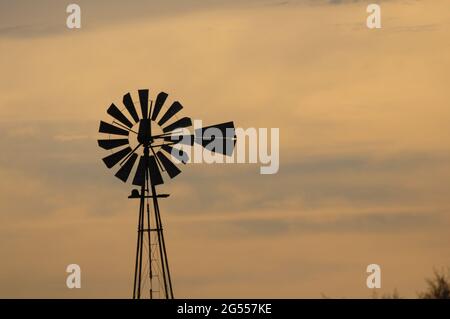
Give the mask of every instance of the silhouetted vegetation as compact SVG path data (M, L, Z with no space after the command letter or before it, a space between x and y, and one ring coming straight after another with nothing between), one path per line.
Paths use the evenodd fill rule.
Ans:
M450 299L450 268L446 272L442 270L442 271L434 270L434 277L426 279L427 287L426 291L419 293L419 298L426 299Z
M381 299L402 299L399 294L397 290L398 289L394 289L393 293L391 294L386 294L382 295Z
M427 285L426 290L417 294L419 299L450 299L450 267L446 270L434 270L433 277L425 279ZM373 291L371 298L376 299L402 299L396 288L392 293L386 293L379 296L376 290ZM330 299L332 298L321 292L322 299Z

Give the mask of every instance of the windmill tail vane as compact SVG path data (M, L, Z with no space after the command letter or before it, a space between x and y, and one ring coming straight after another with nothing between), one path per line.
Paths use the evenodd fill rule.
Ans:
M228 122L195 129L194 134L186 134L193 125L190 117L177 117L184 106L176 100L167 107L164 106L169 94L162 92L158 93L155 100L150 100L149 89L140 89L137 93L138 99L134 100L130 93L126 93L123 97L121 109L113 103L106 109L111 121L100 121L99 132L104 136L98 140L98 145L111 153L102 159L109 170L118 167L114 175L125 183L129 181L140 189L133 189L128 199L139 199L138 232L136 249L133 290L133 299L150 298L163 298L170 299L174 297L165 241L158 199L169 197L169 194L158 194L155 186L164 184L163 176L167 175L171 180L182 172L172 160L185 165L189 160L189 154L176 146L199 144L209 151L232 156L236 141L234 122ZM140 111L135 108L139 103Z

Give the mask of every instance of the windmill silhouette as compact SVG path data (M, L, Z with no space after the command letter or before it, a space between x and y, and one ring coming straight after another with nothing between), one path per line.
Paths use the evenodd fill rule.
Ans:
M181 149L174 146L178 144L189 145L199 144L210 151L226 155L232 155L236 140L234 122L228 122L201 128L195 130L194 134L185 134L192 125L192 120L188 117L177 118L183 107L178 101L173 102L164 112L164 107L168 94L164 92L159 92L153 107L153 101L149 99L149 89L140 89L138 93L141 115L139 116L135 106L135 102L130 93L123 95L123 102L124 108L119 109L114 103L106 111L112 117L111 123L100 121L99 133L108 134L108 138L98 139L98 145L105 150L115 150L110 154L102 159L108 168L119 167L114 175L125 183L133 175L132 184L141 187L133 190L128 198L140 200L138 222L138 230L133 291L133 299L138 299L146 297L170 299L174 297L166 246L164 239L162 221L159 208L158 199L167 198L170 194L157 194L156 186L164 184L163 173L167 174L171 179L178 175L181 171L174 162L186 164L189 160L188 154ZM126 109L130 117L122 113Z

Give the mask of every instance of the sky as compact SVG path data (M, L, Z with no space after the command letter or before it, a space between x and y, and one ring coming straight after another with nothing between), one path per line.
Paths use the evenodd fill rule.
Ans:
M83 28L71 31L65 27L67 1L0 1L0 177L0 298L130 298L132 288L138 203L126 199L132 186L121 183L101 162L106 153L97 146L99 120L107 119L106 109L111 102L120 103L123 94L148 87L152 95L164 90L184 105L184 114L211 124L233 120L237 127L280 128L280 169L276 175L260 175L259 164L188 164L182 174L159 189L172 195L160 203L175 297L182 298L246 297L251 298L369 298L374 292L366 287L366 266L373 263L381 265L382 285L377 294L391 293L396 288L401 296L413 298L425 287L425 278L432 275L433 268L450 266L449 242L450 118L450 19L447 0L381 0L382 29L370 30L365 26L367 1L308 0L290 1L128 1L80 1ZM82 271L82 289L66 288L66 265L78 263Z

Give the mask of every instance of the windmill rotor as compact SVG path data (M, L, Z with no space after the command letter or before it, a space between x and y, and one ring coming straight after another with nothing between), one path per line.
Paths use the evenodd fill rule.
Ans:
M114 152L102 159L108 168L112 168L119 163L120 167L115 176L124 182L131 180L130 176L134 168L136 168L132 181L132 185L141 186L144 180L138 176L143 174L146 164L139 165L143 160L143 155L136 155L139 148L149 147L151 152L148 167L155 175L165 171L170 178L174 178L182 171L172 162L171 157L184 164L188 162L189 158L188 154L180 149L174 149L174 145L179 143L192 145L196 143L212 151L217 151L208 147L215 137L203 133L210 129L216 129L222 133L224 146L222 154L229 155L233 152L235 143L234 126L233 122L228 122L197 129L194 134L187 136L173 134L180 129L188 129L193 125L190 117L184 117L173 120L183 108L181 102L175 101L163 112L163 106L169 94L161 92L157 95L155 104L153 108L149 107L149 89L140 89L138 93L140 108L139 113L130 93L126 93L123 97L124 108L122 112L113 102L106 112L113 118L111 123L100 121L99 133L109 134L109 138L98 139L99 147ZM133 137L137 139L138 147L133 149L130 142ZM152 135L152 130L159 129L163 134ZM159 183L154 185L164 184L163 178L158 178ZM125 109L128 114L124 114Z

